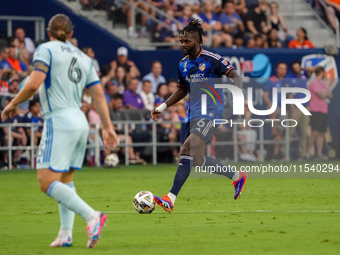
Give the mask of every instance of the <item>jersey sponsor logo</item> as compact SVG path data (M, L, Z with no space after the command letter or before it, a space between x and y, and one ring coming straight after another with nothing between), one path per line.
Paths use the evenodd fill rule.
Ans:
M195 73L197 74L192 74L188 77L187 75L185 78L185 80L188 82L194 83L195 82L203 82L208 80L208 78L206 77L204 77L204 73Z
M205 63L201 63L199 66L199 69L202 71L204 71L206 67Z

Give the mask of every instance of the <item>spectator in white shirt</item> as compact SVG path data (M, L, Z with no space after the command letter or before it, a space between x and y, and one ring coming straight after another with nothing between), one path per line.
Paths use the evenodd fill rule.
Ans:
M25 43L25 47L30 55L34 55L33 54L35 51L35 45L31 38L27 37L25 37L25 30L23 28L19 27L17 28L16 28L14 33L15 37L19 39L19 41L24 41Z
M152 92L155 93L157 92L157 88L159 84L163 83L167 83L166 82L165 78L161 75L162 71L162 65L160 61L157 60L153 62L151 66L151 72L148 74L144 76L142 80L148 80L151 82L152 86Z
M140 95L142 99L144 104L144 108L150 111L151 111L154 109L154 105L155 99L154 95L152 92L152 85L150 81L148 80L144 80L143 82L142 89L140 93Z

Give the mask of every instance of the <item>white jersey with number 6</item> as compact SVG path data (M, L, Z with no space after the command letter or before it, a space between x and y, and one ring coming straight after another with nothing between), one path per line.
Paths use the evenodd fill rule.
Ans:
M40 71L45 70L46 76L44 83L40 86L39 91L41 106L44 115L45 115L54 111L67 108L81 108L81 98L85 87L88 88L96 84L100 83L98 76L93 66L92 59L77 48L67 42L65 43L57 40L41 44L36 50L33 60L36 66L42 61Z

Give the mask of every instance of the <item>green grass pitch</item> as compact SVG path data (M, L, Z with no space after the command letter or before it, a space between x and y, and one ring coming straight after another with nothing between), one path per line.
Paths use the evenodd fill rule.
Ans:
M158 206L153 214L142 215L135 212L132 205L134 195L141 190L148 190L158 195L169 192L176 169L176 165L122 166L118 169L86 168L75 174L75 183L78 194L94 208L108 213L108 222L102 233L101 239L93 250L86 249L86 223L76 215L73 237L73 248L50 248L49 245L57 235L59 226L58 204L39 190L35 170L0 171L0 254L167 254L309 254L340 254L340 179L312 178L308 179L298 178L249 178L240 199L236 201L233 198L233 187L230 180L222 178L189 178L176 202L175 211L169 214L165 212Z

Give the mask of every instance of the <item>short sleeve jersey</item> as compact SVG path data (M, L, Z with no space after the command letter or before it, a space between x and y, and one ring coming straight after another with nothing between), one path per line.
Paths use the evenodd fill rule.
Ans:
M215 84L221 81L220 78L224 75L228 75L234 68L230 63L219 55L202 49L195 60L191 60L187 57L182 59L179 64L178 77L179 75L178 86L187 89L190 94L190 103L188 115L188 121L203 118L211 120L216 119L221 119L223 113L224 101L223 90L215 88ZM202 116L202 95L205 94L207 105L206 114Z
M65 43L57 40L41 44L36 50L33 59L35 70L37 70L45 73L46 77L44 83L39 87L39 92L41 107L44 114L60 109L81 107L81 99L84 87L88 88L99 83L99 78L92 63L92 59L90 58L77 48L67 42Z

